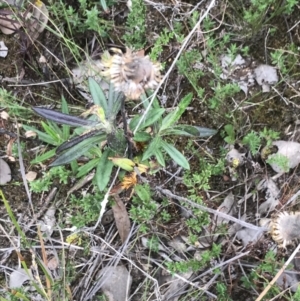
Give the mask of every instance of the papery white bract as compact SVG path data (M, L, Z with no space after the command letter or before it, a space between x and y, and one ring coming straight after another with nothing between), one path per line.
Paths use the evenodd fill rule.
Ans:
M160 63L152 62L148 56L144 56L143 52L139 51L133 51L127 48L125 53L123 53L118 49L112 49L116 52L112 54L106 50L102 56L101 62L103 66L102 76L110 81L114 84L116 90L124 93L124 94L128 99L135 100L139 99L142 93L148 89L155 89L158 85L161 79L160 71L161 67Z
M300 237L299 233L300 227L300 212L295 212L291 213L285 212L281 212L273 219L270 226L270 230L273 240L275 241L281 246L285 248L288 244L290 244L292 240L299 239Z

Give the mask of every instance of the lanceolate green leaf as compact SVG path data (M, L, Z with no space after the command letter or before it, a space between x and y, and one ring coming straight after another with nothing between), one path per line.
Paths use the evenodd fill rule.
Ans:
M151 196L148 190L143 187L142 185L138 184L137 184L134 189L135 192L141 200L141 201L146 202L148 202L150 200Z
M44 108L38 107L32 107L33 110L39 115L47 119L55 122L61 124L65 124L71 126L77 127L82 126L92 126L97 124L97 122L91 120L87 120L82 118L66 114L56 111Z
M186 169L190 169L189 163L182 153L178 151L175 147L170 144L166 143L165 141L161 141L161 146L176 163Z
M72 147L89 138L95 136L103 136L103 140L102 138L103 141L105 136L104 132L102 135L101 132L98 130L94 130L90 131L74 137L66 141L60 145L58 147L56 151L57 154L59 154L67 149Z
M62 113L67 114L69 114L69 110L68 105L63 95L62 97Z
M174 129L171 128L164 131L165 132L160 133L160 136L175 135L179 136L183 136L194 137L194 135L191 135L191 134L187 132L182 130Z
M217 133L217 131L216 130L203 127L187 125L175 125L175 126L168 128L161 132L160 133L161 136L166 135L180 135L185 136L204 137L208 137L213 135Z
M161 138L157 136L157 137L154 138L149 145L146 151L144 152L142 160L143 161L147 159L151 156L155 154L156 150L159 148L160 144Z
M89 88L93 99L94 104L101 106L106 114L107 114L107 101L105 95L102 90L98 83L92 78L90 77L88 80L89 84Z
M56 148L53 149L43 154L38 156L33 160L32 159L31 164L36 164L42 162L51 158L55 155L56 149Z
M149 110L146 116L143 120L143 121L139 127L138 131L139 130L143 129L153 124L162 116L165 111L165 109L161 108L157 109L153 109ZM130 124L130 128L132 131L136 130L136 126L137 126L141 118L143 118L143 116L137 116L131 120Z
M204 127L194 126L199 132L199 137L208 137L216 134L217 132L217 130L206 128Z
M70 126L66 125L62 125L63 139L63 140L67 140L69 138L70 134ZM69 110L68 105L64 97L62 97L62 113L67 114L69 114Z
M23 125L23 128L27 131L32 131L38 134L40 140L51 145L57 146L61 143L59 141L55 140L49 135L36 129L36 128L29 126Z
M76 159L82 155L86 154L89 150L91 148L92 148L95 143L99 143L105 139L105 137L102 133L102 135L96 136L91 137L84 140L66 151L50 164L50 166L57 166L66 164Z
M52 123L46 124L46 123L42 121L41 124L43 128L48 135L54 139L52 140L58 141L56 142L61 142L62 137L59 137L61 136L59 135L63 133L60 133L53 127Z
M199 133L198 129L193 126L187 125L176 125L169 128L168 128L161 132L160 133L161 136L166 135L177 135L188 136L192 136L199 137Z
M56 136L59 137L60 140L63 140L63 135L62 128L61 128L55 123L51 121L48 121L49 126L56 132Z
M147 115L141 125L142 128L145 128L151 125L152 125L164 114L165 110L164 108L158 108L154 109L151 109L147 114Z
M56 139L55 141L52 137L45 133L37 130L35 129L32 130L37 133L39 137L39 139L46 143L50 144L51 145L58 146L60 143L61 142Z
M149 101L152 97L153 91L149 90L148 91L147 89L146 94L145 93L141 95L141 102L143 105L145 109L147 109L150 103ZM152 108L160 108L160 105L158 100L156 96L152 104Z
M109 9L105 0L100 0L100 5L101 3L102 8L105 13L109 12Z
M186 109L190 103L192 99L192 93L190 93L184 97L179 103L177 108L166 116L164 118L162 121L162 125L160 129L160 132L170 127L177 122Z
M143 132L139 132L135 133L135 134L133 138L134 141L139 142L146 142L150 140L151 139L151 135L149 133Z
M72 173L75 173L73 174L77 173L78 169L78 162L75 160L74 160L70 162L70 168L71 166Z
M108 159L109 156L114 155L108 147L103 153L98 164L96 172L96 182L100 191L103 191L107 186L108 182L109 182L113 166L113 162Z
M106 114L107 119L114 120L121 107L121 102L124 101L125 95L124 97L123 93L119 92L116 91L113 84L111 83L110 82L108 97L108 106Z
M79 144L72 148L68 150L64 153L62 154L49 165L50 166L58 166L67 164L85 154L92 146L90 145L86 145L82 146L80 142Z
M156 149L154 154L158 162L161 166L165 167L165 162L163 154L159 148Z
M98 165L100 158L96 158L91 160L90 161L83 165L78 168L78 173L77 171L76 177L79 178L85 175Z

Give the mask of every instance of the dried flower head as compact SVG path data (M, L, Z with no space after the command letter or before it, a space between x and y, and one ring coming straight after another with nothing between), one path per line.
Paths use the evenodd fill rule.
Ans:
M126 53L122 53L119 49L112 49L115 53L111 55L109 51L104 52L102 56L101 62L103 66L102 76L109 80L114 84L117 91L121 91L128 99L137 100L146 89L155 89L158 85L161 79L160 68L161 70L161 64L152 62L149 57L144 55L143 51L133 51L129 49L126 49Z
M274 240L276 242L281 246L285 248L286 246L287 245L291 243L291 241L300 238L300 212L289 213L287 212L281 212L273 219L270 225L270 230L272 237Z

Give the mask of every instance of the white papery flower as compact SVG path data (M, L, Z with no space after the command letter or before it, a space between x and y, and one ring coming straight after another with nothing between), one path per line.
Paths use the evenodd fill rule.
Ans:
M284 248L294 240L300 238L300 212L295 212L291 213L285 212L281 212L271 221L270 228L270 232L273 239L277 243Z
M155 89L161 80L161 76L160 71L161 67L160 63L152 62L149 57L144 55L143 51L133 51L129 49L126 49L126 53L123 53L118 49L113 48L114 53L111 55L109 51L105 51L102 56L101 61L103 70L100 74L105 78L113 83L117 91L123 92L128 99L135 100L139 99L142 93L148 89Z

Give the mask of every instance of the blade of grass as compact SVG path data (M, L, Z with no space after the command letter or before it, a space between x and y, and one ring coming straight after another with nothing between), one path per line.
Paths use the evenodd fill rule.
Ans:
M3 202L7 212L14 226L16 227L17 231L22 238L25 243L26 243L26 238L25 234L22 230L13 213L10 206L3 193L1 189L0 190L0 196Z
M45 248L44 243L44 242L40 228L39 224L37 228L38 232L38 236L40 241L42 255L43 261L46 267L47 265L48 267L48 262ZM51 283L49 279L49 276L44 278L46 278L46 280L47 294L50 300L51 300L52 293L51 288Z

